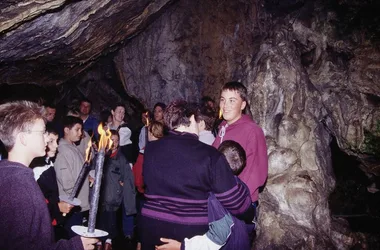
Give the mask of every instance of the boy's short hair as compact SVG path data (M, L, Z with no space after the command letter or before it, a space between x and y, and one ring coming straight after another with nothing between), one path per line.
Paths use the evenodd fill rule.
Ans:
M205 123L205 130L210 131L214 128L213 127L215 120L215 113L206 107L202 107L198 115L199 119L199 121L202 121L202 119Z
M222 92L226 90L234 91L238 92L243 101L246 101L248 105L248 93L247 89L242 83L235 81L232 82L227 82L222 88Z
M164 126L161 122L155 121L151 121L151 122L148 127L148 131L155 137L158 138L162 138L164 135Z
M173 130L183 125L187 127L190 125L190 118L193 114L194 115L195 121L199 123L198 114L198 108L194 105L190 104L183 100L176 100L169 104L170 105L166 107L164 114L164 120L167 127L171 130Z
M59 135L56 129L53 124L49 123L47 123L46 126L46 132L49 134Z
M79 102L79 106L80 105L84 102L89 103L92 107L92 103L89 99L84 97L85 98L81 98Z
M33 102L27 101L13 101L15 102L10 102L0 105L0 138L7 152L11 151L14 146L15 142L15 137L17 133L30 130L36 120L40 119L45 121L44 117L45 111L44 107Z
M230 140L226 140L221 143L218 149L220 152L224 154L234 174L237 175L241 173L244 168L246 164L246 155L245 151L242 146L238 143L234 141Z
M63 128L67 128L71 129L73 127L77 124L79 124L83 126L83 121L79 117L71 116L65 116L62 120L62 122Z

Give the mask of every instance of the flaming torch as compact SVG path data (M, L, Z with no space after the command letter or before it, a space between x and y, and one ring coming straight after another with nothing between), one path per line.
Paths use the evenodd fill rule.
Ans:
M73 226L72 229L75 233L85 237L102 237L108 235L108 233L101 230L95 229L96 219L97 212L100 193L101 182L103 173L103 169L105 156L106 151L111 148L112 145L111 134L110 130L105 131L101 123L98 128L98 132L100 136L97 158L96 157L95 177L94 188L91 199L89 215L88 227L78 226Z
M91 139L90 139L87 145L85 162L84 163L77 179L70 195L69 196L63 195L59 196L60 200L75 206L79 206L81 203L80 199L75 198L79 190L82 186L85 178L89 170L90 163L91 157ZM66 213L63 213L63 216L66 216Z

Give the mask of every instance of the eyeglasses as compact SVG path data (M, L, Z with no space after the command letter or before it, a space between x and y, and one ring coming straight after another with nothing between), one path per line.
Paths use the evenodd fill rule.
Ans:
M34 132L39 133L43 135L47 135L49 133L45 130L47 129L43 130L28 130L23 132L31 133Z

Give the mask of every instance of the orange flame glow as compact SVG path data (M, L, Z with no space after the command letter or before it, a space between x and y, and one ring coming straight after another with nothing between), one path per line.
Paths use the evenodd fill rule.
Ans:
M91 151L92 141L90 137L89 143L88 141L87 147L85 151L86 155L85 160L86 162L90 162L91 155Z
M219 111L219 119L222 119L223 115L223 112L221 108Z
M98 127L98 132L100 136L99 143L99 147L98 145L99 150L107 150L111 148L113 143L111 139L111 135L112 135L109 128L106 130L104 130L103 126L100 122L100 124Z
M146 123L146 127L148 127L150 123L149 122L149 114L147 111L145 114Z

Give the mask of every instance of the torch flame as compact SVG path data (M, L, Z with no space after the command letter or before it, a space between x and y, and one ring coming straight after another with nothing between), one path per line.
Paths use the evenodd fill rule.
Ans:
M147 111L145 114L146 123L146 127L150 126L149 125L149 115L148 117L149 113Z
M99 143L99 150L107 150L111 148L113 143L111 139L111 135L112 135L109 128L106 130L104 130L104 128L102 124L101 123L98 127L98 132L100 136Z
M223 113L222 109L219 109L219 119L222 119L223 115Z
M85 160L86 162L90 162L91 155L91 151L92 141L90 137L89 143L88 141L87 147L85 151L86 155Z

